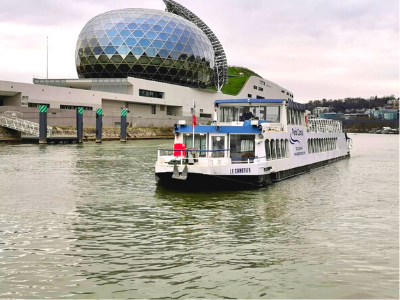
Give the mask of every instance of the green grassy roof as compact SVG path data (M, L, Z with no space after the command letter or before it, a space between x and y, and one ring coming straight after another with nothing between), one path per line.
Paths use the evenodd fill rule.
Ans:
M256 76L262 78L259 74L255 73L255 72L243 67L228 67L228 72L229 76L228 83L222 87L222 91L224 94L233 95L237 95L240 91L247 81L249 77L254 76ZM208 87L210 88L207 88L212 90L217 91L217 87ZM243 76L240 76L240 73L243 73Z

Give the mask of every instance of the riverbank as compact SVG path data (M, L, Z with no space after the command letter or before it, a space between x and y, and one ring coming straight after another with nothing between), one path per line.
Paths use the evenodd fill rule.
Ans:
M127 127L127 140L142 139L168 139L173 138L173 127ZM16 142L21 141L21 133L17 131L5 128L0 127L0 142ZM104 140L120 140L120 127L103 127L102 138ZM53 136L76 136L76 132L75 127L61 127L57 126L53 128ZM83 137L84 141L92 141L96 139L96 127L83 127Z

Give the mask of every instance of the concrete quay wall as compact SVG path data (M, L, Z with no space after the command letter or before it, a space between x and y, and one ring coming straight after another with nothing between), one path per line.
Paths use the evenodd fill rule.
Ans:
M134 116L130 112L127 117L127 121L131 127L173 127L173 125L178 123L179 120L186 120L188 124L191 124L191 117L176 116L156 117L148 117L150 116L143 117L139 115ZM76 111L74 110L55 109L49 108L47 114L47 118L48 126L76 126ZM32 107L24 107L2 106L0 109L0 115L7 111L15 111L23 113L22 119L34 122L39 123L39 109ZM108 127L113 127L118 126L121 119L120 112L105 112L103 118L103 126ZM83 116L83 122L85 127L96 127L96 112L85 110ZM197 117L197 123L206 124L212 120L210 119Z

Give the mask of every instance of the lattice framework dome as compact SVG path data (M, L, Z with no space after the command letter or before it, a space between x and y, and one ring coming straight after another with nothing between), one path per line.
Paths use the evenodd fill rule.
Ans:
M214 66L214 51L208 38L197 26L181 17L167 12L148 9L136 9L130 8L107 12L99 15L90 20L84 27L79 36L76 47L76 65L79 78L125 78L129 76L167 82L194 87L207 87L212 80L212 74Z

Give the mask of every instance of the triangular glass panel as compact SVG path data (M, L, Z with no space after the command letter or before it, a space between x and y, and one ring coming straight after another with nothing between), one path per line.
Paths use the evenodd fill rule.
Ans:
M122 20L122 18L120 17L116 17L118 18L113 18L113 23L116 24L121 22Z
M165 32L169 34L171 34L173 30L168 26L167 25L164 29Z
M103 28L107 31L112 29L113 27L114 29L114 25L112 23L108 23L106 24L105 24Z
M152 31L153 30L157 32L161 32L162 31L162 27L160 25L156 25L152 27Z
M126 24L124 23L119 23L115 25L115 27L118 31L123 30L126 26Z
M103 52L103 48L99 46L97 46L93 48L93 52L95 55L99 55Z
M119 36L116 36L116 37L112 39L112 44L115 46L119 46L123 43L123 39Z
M139 30L135 30L133 33L134 36L139 38L142 37L143 37L144 33L143 31Z
M155 39L157 35L157 33L153 31L149 31L146 33L146 37L148 37L150 39Z
M140 28L145 32L149 30L150 29L150 25L145 23L141 25L140 24Z
M132 21L133 23L133 18L131 17L126 17L125 19L124 17L124 22L127 24L131 23Z
M178 42L178 38L179 39L177 35L173 34L170 36L171 41L175 43Z
M87 39L90 39L94 37L94 33L95 32L92 31L88 32L88 34L86 36Z
M157 52L155 48L153 47L148 47L145 51L145 52L149 57L153 57L155 56Z
M95 31L95 35L99 40L99 38L103 38L106 33L104 30L99 30Z
M176 27L173 31L173 34L175 34L179 36L183 35L182 34L182 30L181 30L177 28Z
M152 46L154 46L156 48L161 49L164 43L160 40L154 40L152 44Z
M139 46L135 46L132 50L132 53L136 56L134 57L139 58L144 52L144 50Z
M108 46L106 47L105 47L104 51L107 55L111 55L115 54L116 50L117 49L113 46Z
M118 35L118 31L115 29L111 29L107 31L107 35L111 38L112 38Z
M168 39L168 34L164 33L160 33L159 36L160 39L164 41L167 41Z
M168 51L165 49L161 49L159 52L160 56L163 58L167 58L168 56Z
M132 50L132 47L136 45L137 41L135 38L131 37L127 39L126 38L125 44L128 45Z
M123 29L125 30L120 31L120 36L123 38L129 37L131 35L131 31L127 29Z
M147 39L144 38L139 40L139 44L144 48L149 46L150 45L150 41Z
M124 44L119 47L118 48L118 52L120 55L124 55L125 56L130 52L130 48L125 44Z
M99 40L99 42L100 46L104 46L102 47L109 45L111 41L110 40L108 37L105 37Z
M95 47L97 43L98 42L96 38L92 38L89 43L89 44L91 47Z

